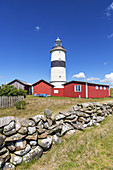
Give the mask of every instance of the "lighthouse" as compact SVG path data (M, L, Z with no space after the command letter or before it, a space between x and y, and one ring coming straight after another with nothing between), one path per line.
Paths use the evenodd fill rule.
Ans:
M64 88L63 84L66 83L66 56L65 58L66 51L62 46L62 42L59 38L59 37L55 40L55 43L54 47L50 50L51 56L51 78L50 82L53 86L54 84L54 88Z

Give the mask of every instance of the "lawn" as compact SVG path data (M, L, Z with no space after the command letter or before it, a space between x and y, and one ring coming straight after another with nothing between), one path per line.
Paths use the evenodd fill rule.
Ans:
M21 170L49 170L55 170L53 169L61 170L78 169L76 170L83 169L112 169L113 167L113 116L109 116L111 117L108 117L102 122L100 127L92 127L87 129L83 131L76 131L75 135L70 136L66 135L62 138L62 140L61 144L54 145L51 149L47 154L43 154L42 158L38 160L34 159L31 163L23 164L19 165L16 169ZM39 114L43 114L45 109L46 108L51 109L52 113L57 114L62 110L71 110L73 105L80 102L104 102L113 101L113 98L97 99L84 99L68 98L52 97L42 98L30 96L26 96L28 97L24 100L28 103L25 110L17 110L15 107L6 109L0 109L0 112L1 116L5 116L12 115L16 117L22 117L29 118L35 115Z
M43 114L46 108L51 110L53 114L57 114L62 110L71 110L73 105L74 105L80 102L98 102L96 101L102 102L110 100L112 100L112 98L96 99L81 99L75 98L59 97L51 97L43 98L31 96L27 96L25 99L27 105L25 110L17 110L16 107L4 109L0 109L0 117L5 116L11 116L20 117L29 118L38 114Z

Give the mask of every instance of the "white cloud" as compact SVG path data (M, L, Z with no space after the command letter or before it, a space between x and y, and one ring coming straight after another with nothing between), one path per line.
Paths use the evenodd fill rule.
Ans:
M97 78L91 77L86 79L88 80L86 81L89 81L100 80L100 78Z
M40 28L41 27L37 26L34 28L38 31Z
M82 79L86 78L85 74L82 72L79 73L74 75L73 74L72 78L77 77L75 78Z
M102 80L99 81L102 82L103 82L113 85L113 73L109 73L111 74L106 74L104 79Z
M113 33L109 35L108 34L108 38L113 38Z
M108 6L105 13L108 17L111 16L111 11L113 11L113 2L109 5L109 8Z
M109 10L113 10L113 1L108 8Z
M108 63L109 62L104 62L104 65L107 65Z

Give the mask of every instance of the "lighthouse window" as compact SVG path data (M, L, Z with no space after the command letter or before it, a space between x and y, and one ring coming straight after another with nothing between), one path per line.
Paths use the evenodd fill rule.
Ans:
M81 85L75 85L74 88L75 88L74 91L77 92L81 92Z
M58 77L61 78L61 76Z

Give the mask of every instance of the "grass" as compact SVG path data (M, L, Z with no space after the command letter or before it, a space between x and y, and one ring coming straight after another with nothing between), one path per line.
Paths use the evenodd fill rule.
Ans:
M57 114L62 110L71 110L73 105L74 105L80 102L94 102L98 101L102 102L110 100L113 100L109 98L99 99L80 99L76 98L60 97L51 97L43 98L31 96L27 96L27 98L25 98L25 100L27 104L26 109L22 110L17 110L16 107L4 109L0 109L0 116L9 116L22 117L29 118L38 114L43 114L45 109L47 108L51 110L53 114Z
M33 159L30 163L25 164L24 162L15 169L20 170L49 170L55 170L53 169L61 170L78 169L76 170L85 169L113 169L113 116L109 116L111 117L108 117L102 122L100 127L93 127L89 128L84 131L76 131L75 135L70 136L66 135L62 138L62 140L61 144L54 145L51 149L47 154L43 154L42 158L38 160L37 159ZM72 106L80 102L100 102L113 101L113 99L111 98L99 99L85 99L65 98L53 97L41 98L30 96L26 96L28 97L24 100L27 102L27 106L25 110L17 110L16 108L0 109L0 114L1 116L5 116L12 115L16 117L23 117L28 118L35 115L39 114L43 114L45 109L46 108L50 109L53 113L58 114L60 110L68 110L72 109Z
M110 88L110 96L113 97L113 88Z

